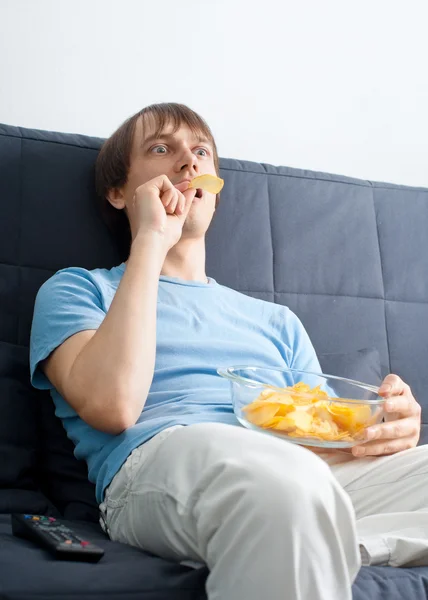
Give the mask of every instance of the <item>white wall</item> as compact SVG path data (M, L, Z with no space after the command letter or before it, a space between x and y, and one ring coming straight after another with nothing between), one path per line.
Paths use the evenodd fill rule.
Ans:
M108 136L123 120L147 104L162 101L184 102L204 116L214 131L221 156L327 171L351 176L428 187L428 3L424 0L153 0L0 0L0 122L35 128Z

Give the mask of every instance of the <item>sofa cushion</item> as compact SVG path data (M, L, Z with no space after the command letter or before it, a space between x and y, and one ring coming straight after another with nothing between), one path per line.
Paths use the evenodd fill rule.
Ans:
M0 501L0 513L7 513L13 510L23 512L27 511L41 513L54 512L53 508L41 491L35 475L36 466L38 461L39 438L38 423L38 404L40 397L40 393L30 387L28 379L28 349L17 345L0 342Z
M302 320L318 353L350 353L356 348L377 348L382 364L408 381L424 407L424 421L428 422L428 372L426 368L428 328L428 279L419 275L427 270L428 250L425 226L428 214L428 190L368 182L340 176L222 158L220 165L225 184L218 210L207 236L207 272L219 282L252 296L288 305ZM35 296L41 284L57 270L69 266L109 268L122 262L111 238L100 220L94 201L93 166L102 141L85 136L54 133L0 125L0 342L27 347ZM188 569L150 557L142 567L140 550L135 559L119 544L115 558L96 565L56 563L40 549L11 536L9 524L3 521L4 533L0 541L0 597L16 600L61 596L85 598L183 598L202 600L205 571ZM354 600L394 600L400 598L426 598L428 568L388 569L373 568L363 569L354 586ZM16 463L0 471L8 491L36 494L39 502L48 502L30 476L34 460L30 450L34 440L38 453L41 446L29 431L21 467ZM65 441L45 451L60 454L43 465L46 493L55 493L47 475L50 468L59 475ZM12 401L0 400L3 414L25 404L19 388ZM6 440L4 449L19 432L8 432L17 416L7 420L0 436ZM55 499L65 512L71 503L68 491ZM17 503L13 510L44 512L25 498L26 509ZM80 505L83 515L88 509L87 494ZM153 579L154 561L163 563ZM24 579L22 565L31 571ZM428 427L424 428L424 439L428 442Z
M66 598L70 600L122 600L126 599L157 600L206 600L204 588L208 572L206 567L192 568L159 558L131 546L109 540L98 525L76 521L63 521L78 533L82 534L105 550L103 558L95 564L54 560L49 553L32 542L14 537L11 531L10 516L0 514L0 562L1 568L0 597L10 600L28 600L44 598ZM353 600L428 600L428 567L407 568L373 567L362 567L353 586ZM25 577L21 576L25 564Z
M220 204L207 236L207 272L219 282L252 296L288 305L301 318L319 355L352 353L355 348L377 348L382 364L408 381L423 406L424 423L428 418L426 347L428 320L424 316L428 305L427 286L418 274L425 268L428 254L423 224L428 208L428 190L374 183L335 175L221 158L221 173L225 183ZM94 196L94 161L103 140L86 136L33 130L0 124L0 342L27 347L35 295L42 283L58 269L72 265L110 268L123 260L99 217ZM51 445L46 452L50 459L40 465L46 493L58 494L55 501L61 506L61 490L49 484L49 469L57 474L71 468L61 464L66 447L70 459L71 445L56 420L52 418L52 427L58 434L56 449ZM333 366L323 370L344 375L345 364L326 358ZM83 515L88 509L89 487L80 499ZM414 231L419 250L410 244L408 230ZM48 444L48 417L39 420L46 425L43 442ZM52 410L46 395L41 409ZM81 465L74 482L81 481Z
M376 385L381 384L382 374L382 370L378 351L374 348L367 348L345 353L320 353L318 357L323 373L351 379L365 383Z
M35 391L29 384L28 345L35 297L40 286L59 269L75 263L90 268L120 263L114 243L100 219L94 199L94 161L102 140L86 137L25 130L15 127L0 125L0 299L0 344L2 348L0 371L0 406L2 417L0 433L0 449L8 459L0 464L0 512L15 511L54 514L55 508L71 518L97 520L94 486L87 480L87 466L74 457L72 444L54 413L54 406L48 393Z
M57 508L66 519L73 519L98 522L99 516L98 506L95 496L95 486L88 479L88 469L86 463L82 460L77 460L74 454L74 445L68 437L60 419L55 415L55 406L49 394L44 392L40 397L39 426L40 437L39 446L39 459L36 466L36 478L44 494Z
M205 566L195 569L156 557L137 548L109 540L98 525L81 521L62 521L80 535L85 536L106 551L104 555L97 564L56 560L48 552L31 541L14 537L11 531L10 516L0 514L0 597L10 600L53 599L66 598L70 600L122 600L126 599L157 600L173 599L178 600L205 600L204 583L208 572ZM22 576L25 565L25 577Z
M0 341L0 513L25 512L40 514L63 515L69 518L84 519L97 522L98 516L98 508L96 503L94 485L87 480L87 465L82 461L78 461L74 456L72 443L68 438L60 420L54 415L54 405L48 393L39 391L32 387L29 381L29 371L28 348Z
M207 234L207 272L219 282L255 297L287 305L301 319L318 353L352 352L356 348L376 348L387 371L401 376L411 387L423 410L423 421L428 423L428 373L427 364L428 314L428 278L421 276L427 269L428 239L424 232L428 217L428 190L366 181L330 174L229 159L220 162L225 183L215 218Z

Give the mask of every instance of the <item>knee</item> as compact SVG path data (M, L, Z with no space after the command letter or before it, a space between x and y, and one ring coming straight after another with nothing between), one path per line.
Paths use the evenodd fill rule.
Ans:
M297 446L286 461L280 456L267 463L261 460L246 460L241 466L246 473L248 481L248 490L253 495L254 499L263 502L291 510L303 505L323 503L337 484L328 466L318 457L306 450Z
M338 485L328 465L316 455L300 446L278 440L278 443L267 447L262 444L254 444L243 449L235 448L233 452L219 452L213 465L217 475L223 479L224 489L228 489L231 495L239 491L252 499L252 501L272 508L276 504L284 509L284 505L296 507L302 503L314 502L318 503L324 501Z
M332 516L338 511L351 518L350 502L329 468L328 464L315 454L301 446L263 434L232 426L212 423L195 425L180 434L190 436L198 451L192 454L193 460L199 467L200 477L197 485L198 497L203 498L205 510L210 514L229 515L237 511L241 514L251 514L256 519L264 520L268 514L278 519L278 526L285 528L292 524L304 530L314 518L323 519L328 515Z

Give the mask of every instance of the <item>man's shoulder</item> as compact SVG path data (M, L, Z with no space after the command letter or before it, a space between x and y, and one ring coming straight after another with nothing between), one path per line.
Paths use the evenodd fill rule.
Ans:
M72 266L60 269L53 274L43 285L52 285L69 282L79 286L79 283L84 284L84 282L91 282L95 285L106 282L114 282L120 279L123 274L122 264L109 269L105 268L99 268L89 269L82 267Z
M100 300L107 296L111 296L116 291L124 271L119 266L109 269L103 268L87 269L83 267L77 267L73 266L60 269L43 283L37 293L36 304L52 301L56 299L62 298L70 302L84 296L90 296Z

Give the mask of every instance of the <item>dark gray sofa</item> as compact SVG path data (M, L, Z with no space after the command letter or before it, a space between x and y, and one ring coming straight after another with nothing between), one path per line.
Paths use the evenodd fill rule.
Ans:
M110 267L123 261L100 218L95 201L93 167L102 139L0 126L0 600L55 599L86 599L203 600L207 570L177 565L107 539L99 526L93 485L87 481L87 466L73 457L73 447L54 412L49 396L29 387L28 345L34 298L40 285L57 270L67 266ZM228 159L220 160L225 189L207 240L207 272L219 282L255 297L288 305L300 317L311 336L325 371L370 378L392 371L407 380L423 407L424 425L420 443L428 442L428 201L428 190L376 183L327 174ZM10 512L24 512L60 516L105 549L105 557L97 564L57 562L39 547L11 535ZM363 567L353 587L354 600L423 600L428 598L428 567L405 569Z

